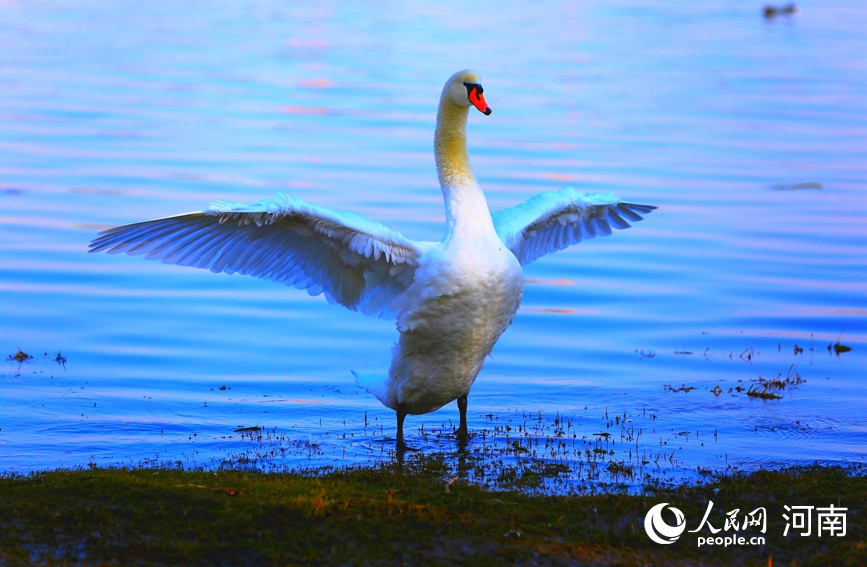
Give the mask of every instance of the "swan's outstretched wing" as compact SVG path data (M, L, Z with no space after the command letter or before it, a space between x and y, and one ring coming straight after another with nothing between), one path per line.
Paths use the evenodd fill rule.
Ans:
M561 190L544 192L517 206L493 214L494 226L501 239L515 255L523 266L544 255L563 249L582 240L611 234L612 228L623 229L630 227L629 221L642 221L641 213L648 213L657 207L624 203L610 193L606 194L597 193L583 194L570 186Z
M238 273L266 279L307 290L310 295L324 293L329 301L369 315L390 315L388 303L411 284L418 258L430 244L414 242L378 223L349 212L338 212L278 193L274 199L248 206L228 201L214 201L207 210L122 226L103 231L90 245L90 252L127 253L166 263L209 269L213 272Z

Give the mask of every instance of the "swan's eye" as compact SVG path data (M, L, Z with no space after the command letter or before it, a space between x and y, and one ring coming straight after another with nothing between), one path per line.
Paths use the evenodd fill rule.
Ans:
M473 90L477 90L478 94L483 94L484 90L480 84L476 83L472 83L464 82L464 84L467 89L468 97L470 97Z

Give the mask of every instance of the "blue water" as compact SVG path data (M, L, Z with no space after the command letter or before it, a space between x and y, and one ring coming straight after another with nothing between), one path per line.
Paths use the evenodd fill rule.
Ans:
M481 73L492 115L471 114L468 133L472 163L493 210L515 205L539 192L570 185L660 207L634 228L548 256L529 266L523 308L495 349L470 395L471 452L507 455L517 425L535 415L545 427L520 434L530 450L554 436L559 412L571 424L556 459L572 458L573 480L605 477L605 460L636 464L639 478L693 477L699 469L744 470L789 464L864 462L867 452L867 71L867 6L842 2L805 2L797 14L765 20L757 3L712 1L699 3L545 3L459 2L378 4L345 2L286 8L283 3L1 2L0 17L0 355L32 354L30 362L6 360L0 370L0 471L15 472L88 465L167 463L211 467L249 458L261 468L377 463L393 457L394 413L355 388L350 371L385 372L396 333L391 322L363 317L293 289L253 279L86 252L87 244L102 228L204 208L214 198L252 203L280 191L323 205L366 215L416 240L439 240L445 219L431 153L436 106L442 84L455 70L470 67ZM453 405L407 421L409 445L453 454L457 408ZM746 392L778 374L801 382L777 392L779 400L751 399ZM265 428L264 440L235 432L239 426ZM591 464L588 447L612 451Z

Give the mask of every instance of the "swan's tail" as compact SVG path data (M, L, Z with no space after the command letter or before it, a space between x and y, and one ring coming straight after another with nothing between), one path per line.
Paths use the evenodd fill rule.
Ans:
M368 374L364 374L351 370L352 374L355 376L357 386L365 390L376 397L385 407L390 407L387 401L387 389L386 384L388 375Z

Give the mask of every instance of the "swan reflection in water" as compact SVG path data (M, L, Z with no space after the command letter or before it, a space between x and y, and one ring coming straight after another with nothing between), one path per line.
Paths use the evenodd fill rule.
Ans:
M368 315L394 318L399 335L389 370L384 374L364 374L353 371L357 384L397 413L397 449L407 449L402 428L406 415L426 414L456 400L461 415L457 438L464 445L468 437L466 413L468 395L487 355L512 321L523 297L523 267L538 258L589 238L611 234L612 228L623 229L656 207L622 202L611 194L583 194L570 187L542 193L517 206L491 214L484 195L470 167L466 142L466 123L471 106L490 116L479 74L465 69L448 78L440 98L434 145L437 170L445 204L446 230L441 242L416 242L378 223L350 212L335 211L281 194L250 206L222 200L213 202L206 210L122 226L104 231L90 244L91 252L125 253L173 264L254 276L306 290L311 295L324 294L328 301Z

